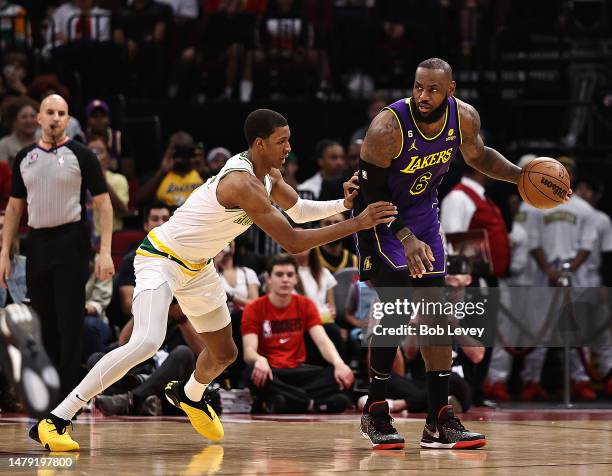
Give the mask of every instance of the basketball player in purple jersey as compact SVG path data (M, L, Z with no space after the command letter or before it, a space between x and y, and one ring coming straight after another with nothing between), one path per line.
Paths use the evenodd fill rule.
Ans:
M357 241L360 264L360 280L370 280L377 290L382 301L393 297L389 288L411 287L416 288L441 288L445 286L446 262L440 230L437 190L453 159L459 150L468 165L495 179L517 183L521 170L492 148L485 147L480 136L480 120L478 112L470 105L453 97L456 85L452 77L452 68L444 60L433 58L421 62L416 71L412 97L400 100L383 109L371 123L362 146L359 175L361 207L378 200L390 201L398 207L398 215L390 225L379 225L372 229L359 232ZM453 413L448 401L452 343L449 336L446 345L420 346L427 370L428 414L421 442L423 448L476 448L486 445L485 435L468 432ZM405 441L393 426L386 400L387 386L400 337L384 341L374 335L371 344L369 396L361 419L361 434L370 440L374 449L402 449Z

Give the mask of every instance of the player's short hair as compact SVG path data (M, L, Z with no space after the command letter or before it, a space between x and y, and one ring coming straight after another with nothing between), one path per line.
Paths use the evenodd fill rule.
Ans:
M451 66L444 60L439 58L429 58L419 63L418 68L441 70L448 74L451 79L453 75Z
M250 147L257 138L267 139L272 134L277 127L283 127L288 125L286 118L278 112L267 109L257 109L249 114L246 119L244 125L244 131L245 139Z
M295 269L296 275L298 272L298 265L295 257L287 253L280 253L270 258L267 264L266 270L269 276L272 272L275 265L292 265Z

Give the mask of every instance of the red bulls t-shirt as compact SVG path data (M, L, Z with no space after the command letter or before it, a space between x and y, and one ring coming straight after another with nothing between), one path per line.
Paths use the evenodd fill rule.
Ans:
M304 334L315 325L322 325L315 303L308 298L300 295L293 295L290 304L285 308L275 308L266 295L249 304L244 308L241 326L242 334L256 334L258 338L258 353L266 358L272 368L294 368L304 363L306 356Z

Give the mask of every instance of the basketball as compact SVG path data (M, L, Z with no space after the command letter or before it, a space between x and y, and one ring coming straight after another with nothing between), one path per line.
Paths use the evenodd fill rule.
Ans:
M518 188L520 195L525 202L539 209L547 209L555 207L564 202L570 188L570 177L569 173L563 165L558 161L554 159L546 157L542 157L533 160L524 167L521 172L518 183Z

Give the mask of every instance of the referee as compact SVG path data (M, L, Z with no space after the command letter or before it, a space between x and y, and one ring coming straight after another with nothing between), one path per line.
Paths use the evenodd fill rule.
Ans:
M40 315L44 346L60 374L62 399L78 383L82 350L82 332L85 304L85 286L89 272L90 245L86 215L86 190L90 192L100 214L101 236L100 254L97 258L95 270L99 279L110 279L115 272L111 258L112 206L98 159L89 149L69 139L65 132L69 119L67 102L60 96L53 94L44 99L37 118L43 133L38 142L19 151L14 161L12 191L6 210L2 250L0 254L0 286L6 287L6 279L11 273L9 252L11 243L17 232L21 216L27 202L28 224L32 229L27 242L26 280L32 307Z

